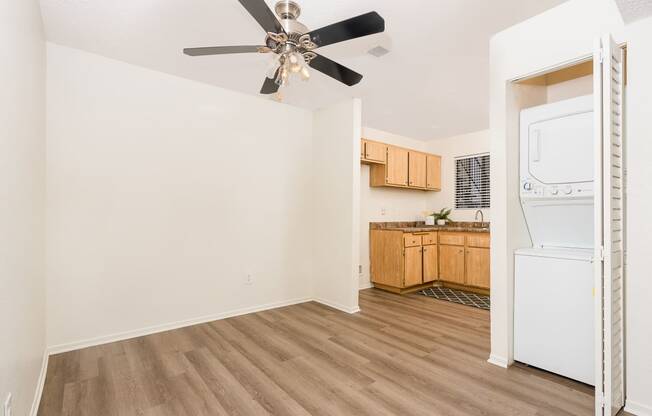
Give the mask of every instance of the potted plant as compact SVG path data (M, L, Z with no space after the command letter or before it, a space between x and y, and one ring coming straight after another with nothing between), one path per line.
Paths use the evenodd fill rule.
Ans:
M449 214L450 216L452 209L442 208L442 210L437 213L434 213L433 216L435 217L437 225L441 226L446 225L446 222L450 221Z

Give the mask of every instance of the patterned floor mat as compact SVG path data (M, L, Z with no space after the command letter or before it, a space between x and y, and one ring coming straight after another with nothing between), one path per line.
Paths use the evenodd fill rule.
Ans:
M418 294L438 299L475 307L486 310L490 310L490 297L473 293L442 287L434 287L419 291Z

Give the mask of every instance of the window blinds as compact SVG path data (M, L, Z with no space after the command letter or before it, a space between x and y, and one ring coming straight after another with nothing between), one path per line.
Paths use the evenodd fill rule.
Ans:
M481 209L490 207L490 154L478 155L455 158L455 209Z

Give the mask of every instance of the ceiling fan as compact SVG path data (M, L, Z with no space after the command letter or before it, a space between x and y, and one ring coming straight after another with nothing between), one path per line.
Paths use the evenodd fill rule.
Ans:
M185 55L196 56L241 53L275 53L274 59L267 72L267 76L260 91L261 94L272 94L277 92L281 86L287 84L290 74L298 74L306 81L310 76L308 66L329 76L349 86L359 83L364 76L313 51L320 47L381 32L385 29L384 19L376 12L371 12L311 31L297 20L301 12L300 6L293 1L283 0L277 2L275 6L276 17L264 0L238 0L267 33L264 45L251 45L187 48L183 50Z

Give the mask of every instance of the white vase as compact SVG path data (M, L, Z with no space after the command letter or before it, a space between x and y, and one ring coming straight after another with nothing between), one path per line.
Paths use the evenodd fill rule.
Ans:
M434 216L426 216L425 219L425 225L432 226L436 225L435 224L435 220Z
M446 220L440 219L437 220L437 225L444 226L446 225Z

